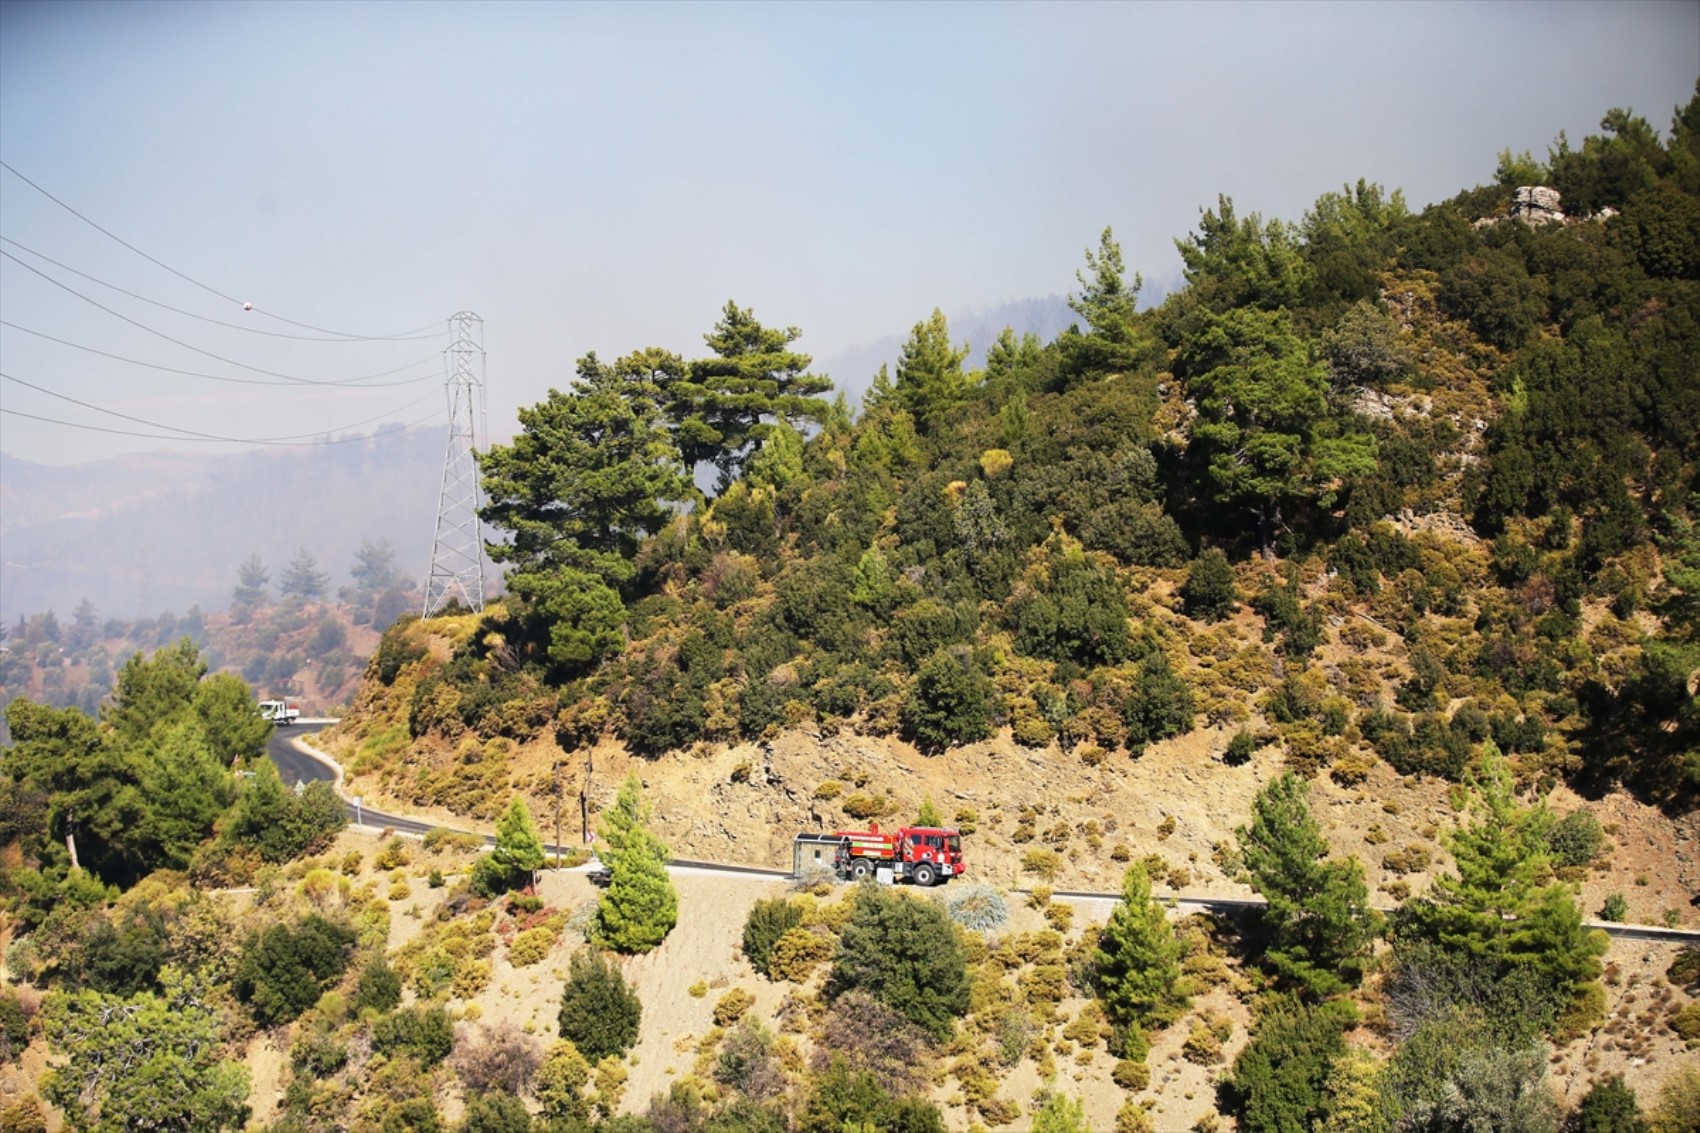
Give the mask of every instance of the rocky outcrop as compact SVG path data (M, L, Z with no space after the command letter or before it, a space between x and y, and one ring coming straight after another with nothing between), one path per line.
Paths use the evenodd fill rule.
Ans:
M1567 219L1560 206L1560 193L1555 189L1544 186L1522 186L1515 190L1510 216L1529 225L1540 225L1552 223L1564 223Z

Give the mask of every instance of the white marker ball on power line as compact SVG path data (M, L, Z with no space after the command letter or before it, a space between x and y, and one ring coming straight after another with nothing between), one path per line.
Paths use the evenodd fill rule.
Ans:
M251 311L253 308L253 304L250 302L245 302L243 305L243 311Z

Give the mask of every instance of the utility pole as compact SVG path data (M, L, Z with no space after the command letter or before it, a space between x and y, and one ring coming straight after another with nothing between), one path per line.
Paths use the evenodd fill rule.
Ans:
M426 581L423 615L426 619L443 610L454 597L471 610L481 610L484 604L483 541L479 515L480 500L478 471L475 456L479 427L485 415L482 336L482 318L464 310L450 319L451 342L446 351L447 367L446 390L450 414L450 431L445 457L431 562Z
M559 870L561 863L561 817L563 793L563 784L561 772L561 762L558 758L553 765L553 790L555 802L554 813L554 834L555 868Z
M588 799L593 771L593 750L586 748L586 766L582 782L579 798L581 813L581 823L583 844L588 846L591 842L591 834L588 822Z

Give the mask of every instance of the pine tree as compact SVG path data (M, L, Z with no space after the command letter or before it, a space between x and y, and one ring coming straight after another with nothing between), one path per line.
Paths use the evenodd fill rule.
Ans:
M144 993L125 1000L86 989L56 993L47 999L39 1023L51 1047L72 1056L42 1084L42 1098L64 1111L70 1129L106 1130L152 1128L211 1130L241 1127L248 1116L249 1075L241 1063L221 1059L220 1035L225 1022L216 998L193 979L169 967L161 971L162 994Z
M522 796L516 795L497 823L496 845L491 854L495 861L514 881L528 886L534 884L536 871L543 867L546 857L541 835Z
M269 573L258 553L253 553L238 566L238 584L233 593L233 603L240 607L251 607L259 605L266 598L266 587L269 581Z
M324 597L329 585L329 576L318 569L315 558L304 548L300 548L292 557L280 579L280 592L285 596L311 600Z
M945 824L943 816L930 796L924 798L918 812L916 823L917 827L941 827Z
M966 344L959 348L952 344L947 321L940 310L935 309L930 318L915 325L902 349L896 372L895 393L900 404L909 411L922 433L931 432L941 421L944 414L966 394L969 380L961 367L970 350Z
M602 843L600 855L609 868L610 882L598 906L598 928L601 939L612 948L625 953L646 952L660 944L678 921L678 897L667 871L668 848L647 829L651 810L641 800L641 785L635 773L623 782L614 805L604 812L599 832Z
M1582 928L1580 910L1571 888L1553 879L1547 837L1551 821L1545 806L1523 807L1516 802L1511 769L1492 741L1488 741L1471 786L1470 821L1447 839L1455 860L1455 872L1437 878L1429 893L1402 908L1397 929L1398 942L1427 942L1488 974L1497 985L1515 976L1543 990L1553 1012L1587 1012L1596 997L1605 937Z
M1261 918L1271 937L1265 956L1274 972L1319 997L1337 994L1360 979L1372 939L1380 929L1380 917L1370 908L1362 868L1356 859L1326 861L1329 847L1310 808L1307 782L1289 771L1266 785L1255 798L1253 824L1236 831L1252 887L1267 899Z
M87 650L97 642L99 637L99 624L95 606L87 597L83 597L73 611L71 628L66 637L66 646L71 653L77 654Z
M1085 270L1076 272L1082 290L1069 298L1069 307L1087 323L1086 334L1073 327L1058 342L1076 373L1133 371L1156 345L1148 332L1142 333L1136 314L1138 294L1143 284L1138 273L1127 283L1122 251L1110 228L1104 228L1097 252L1087 249Z
M1189 991L1180 974L1181 946L1163 906L1154 899L1144 866L1135 864L1124 875L1121 903L1115 908L1101 936L1095 958L1101 999L1112 1022L1124 1027L1161 1026L1173 1021L1189 1002Z
M796 327L781 329L764 327L749 308L741 308L729 300L712 332L704 336L712 356L689 363L689 377L663 385L667 417L688 469L709 460L720 470L719 492L738 479L744 464L773 421L783 420L795 428L824 421L831 407L820 395L831 389L831 379L809 373L810 357L790 349L803 332Z

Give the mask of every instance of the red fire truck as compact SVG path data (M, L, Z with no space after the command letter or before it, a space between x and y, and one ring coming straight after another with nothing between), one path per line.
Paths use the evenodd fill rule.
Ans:
M965 869L960 833L957 829L930 827L903 827L883 832L875 822L867 831L837 831L830 834L799 834L797 839L800 862L803 843L830 848L832 869L841 877L858 880L874 875L878 869L890 868L893 881L907 880L921 886L930 886L962 875Z

